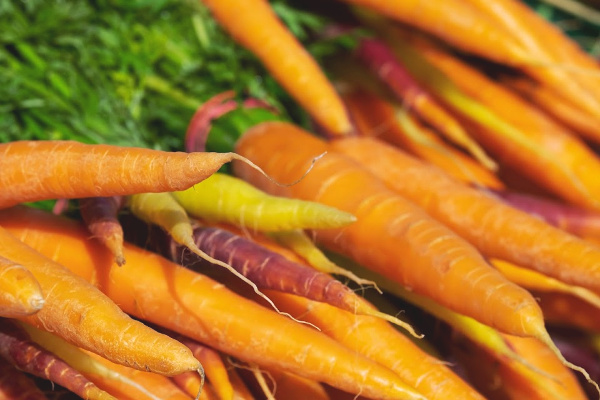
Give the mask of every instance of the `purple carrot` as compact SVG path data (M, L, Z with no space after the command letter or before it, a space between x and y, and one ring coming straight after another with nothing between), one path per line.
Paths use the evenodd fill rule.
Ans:
M29 339L29 335L22 329L8 319L1 319L0 324L0 357L18 369L38 377L49 380L69 390L83 398L95 398L114 399L113 397L99 390L93 383L52 353L44 349Z
M124 202L123 197L119 196L113 196L111 197L98 197L79 199L80 214L87 228L93 236L105 245L115 257L115 261L120 267L126 262L123 253L123 230L117 218L119 212Z
M0 399L11 400L49 400L36 385L35 382L22 372L18 370L12 365L5 360L0 358Z

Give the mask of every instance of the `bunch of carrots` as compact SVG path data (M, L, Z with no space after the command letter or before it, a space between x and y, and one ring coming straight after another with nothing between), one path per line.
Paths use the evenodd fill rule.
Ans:
M298 41L266 0L202 0L202 4L237 43L250 50L312 120L312 130L289 119L264 102L237 98L235 92L220 93L200 106L188 126L181 152L56 140L12 141L0 146L0 400L48 399L52 393L86 399L325 399L584 399L600 397L600 205L600 157L596 150L600 140L600 65L568 37L519 0L446 0L442 1L336 0L314 10L331 20L331 29L317 34L330 37L353 32L357 45L319 63ZM228 151L210 151L211 137L227 126ZM57 200L53 213L31 206L41 200ZM44 389L48 380L62 389Z

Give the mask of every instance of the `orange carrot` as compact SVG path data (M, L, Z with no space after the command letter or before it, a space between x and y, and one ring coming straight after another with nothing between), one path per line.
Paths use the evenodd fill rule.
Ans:
M226 31L239 43L254 53L266 67L274 78L332 135L346 135L353 129L342 102L318 64L279 20L266 0L202 0Z
M286 370L308 378L328 383L347 391L384 399L422 399L423 397L405 384L391 371L366 358L358 356L348 349L323 334L234 294L222 285L211 279L178 266L159 256L125 243L124 254L127 260L127 267L117 267L108 251L98 243L88 240L86 230L76 222L41 211L23 207L0 211L0 225L9 230L42 253L47 254L79 275L101 287L106 294L126 312L207 344L224 353L271 368ZM62 244L57 249L55 242Z
M214 173L225 163L240 157L231 153L202 153L166 152L150 149L104 145L93 145L70 141L18 141L0 144L0 186L3 190L0 194L0 209L24 202L58 198L82 198L87 197L124 195L136 193L173 191L186 189L201 181Z
M124 202L123 198L119 196L111 197L94 197L79 199L80 214L88 229L92 234L96 238L111 250L115 257L115 262L121 266L126 262L122 255L123 237L123 230L117 218L117 215Z
M77 371L71 367L62 360L31 341L26 333L11 321L4 319L0 325L0 356L19 369L36 376L50 380L62 386L83 398L93 400L115 400L117 399L97 387Z
M338 153L328 153L315 164L311 172L295 185L287 187L276 187L265 182L238 164L234 164L236 174L269 192L321 202L357 215L357 222L340 229L315 231L316 238L332 250L345 254L364 266L439 302L449 308L503 331L519 335L536 335L544 327L541 311L533 298L524 290L505 279L485 261L476 249L431 217L422 209L386 188L384 184L357 163ZM279 178L291 178L317 154L329 149L326 143L293 125L280 122L258 124L252 128L238 141L237 149ZM467 301L463 298L467 293L472 300Z
M449 140L464 148L483 165L492 170L498 168L474 140L470 138L459 122L445 109L414 79L410 73L394 56L392 50L387 47L384 42L374 39L364 39L359 43L356 53L359 59L369 67L393 92L402 103L403 107L417 114L421 119L441 133Z
M498 62L516 66L531 58L525 52L523 47L509 36L506 36L504 31L498 29L494 21L467 2L452 0L448 0L441 2L425 2L418 0L402 0L398 1L382 0L343 0L345 2L373 10L378 13L430 33L460 49Z
M332 148L354 159L373 172L397 192L420 205L431 215L472 243L487 256L509 261L520 266L533 269L569 284L586 287L592 290L600 290L600 248L565 232L521 211L515 209L487 194L458 182L443 172L373 138L350 138L330 143Z
M200 368L199 363L187 348L174 340L160 334L128 316L99 290L61 265L44 256L22 242L4 229L0 227L0 254L22 264L27 264L30 271L40 284L42 290L45 295L45 303L41 310L31 316L19 317L23 321L42 329L51 331L68 341L80 347L99 353L115 362L138 368L152 370L163 374L170 375ZM52 244L58 250L61 246L60 242L56 241ZM7 213L17 213L13 210L6 210Z
M599 312L598 307L594 306L588 302L569 294L552 292L532 291L532 293L538 300L544 314L544 318L550 326L575 327L584 330L600 333L600 320L597 316Z
M14 317L30 315L40 310L43 306L45 301L43 295L42 290L38 282L29 270L22 266L6 258L0 256L0 317Z
M196 397L200 393L199 400L212 400L216 398L211 385L210 382L203 382L201 377L198 374L190 372L184 372L184 373L171 377L172 382L182 391L190 396Z
M278 306L294 315L299 316L311 322L322 329L325 333L359 353L364 355L390 368L399 375L402 379L416 388L431 400L452 399L483 399L480 395L456 375L441 361L427 354L420 349L409 339L384 321L372 317L360 316L337 309L326 304L316 302L293 295L273 292L267 292Z
M235 400L254 400L254 397L244 382L239 375L235 368L229 368L229 374L230 380L234 388L234 392L236 397Z
M29 377L4 360L0 358L0 400L46 400L48 399Z
M447 145L428 129L415 123L416 128L418 128L419 137L408 133L400 120L399 110L394 105L375 95L361 90L345 93L343 98L357 127L360 136L373 136L399 147L410 153L439 167L461 180L472 183L478 186L499 189L505 185L490 171L463 153Z

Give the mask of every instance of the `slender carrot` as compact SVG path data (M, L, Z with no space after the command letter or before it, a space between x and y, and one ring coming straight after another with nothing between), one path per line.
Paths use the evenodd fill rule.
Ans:
M0 256L0 316L5 317L15 317L29 315L33 314L41 309L45 302L43 294L40 285L31 272L24 267L6 258Z
M199 375L191 372L184 372L184 373L171 377L172 382L182 391L190 396L196 397L199 392L200 394L199 400L212 400L217 398L217 397L212 388L210 382L203 382Z
M506 36L505 32L498 30L492 20L467 2L451 0L440 2L423 2L419 0L403 0L399 1L381 0L343 0L345 2L373 10L377 13L407 24L434 35L462 50L502 63L513 65L519 65L530 58L519 43L511 38ZM477 31L477 35L472 34Z
M204 181L184 191L177 191L172 194L190 215L210 221L226 222L257 231L275 231L297 229L321 229L341 227L354 222L355 218L352 214L318 203L269 195L238 178L220 173L215 173Z
M234 388L235 400L255 400L254 397L250 391L246 386L246 385L237 372L235 368L229 368L229 374L230 380Z
M426 86L431 89L434 84L435 92L472 122L473 135L498 161L519 171L525 176L573 204L592 209L600 209L600 186L596 178L600 172L600 159L581 140L515 94L486 77L481 73L433 44L412 36L409 45L404 38L394 42L399 51L395 54L406 53L402 58L422 82L427 81Z
M554 326L573 327L588 331L600 333L600 319L596 318L598 314L598 307L591 305L590 303L572 295L564 293L533 291L532 293L538 300L543 312L548 325Z
M600 297L597 293L581 287L569 285L550 277L546 276L535 271L523 268L502 260L494 259L489 261L504 275L513 282L531 291L556 292L570 294L583 300L600 309Z
M272 370L268 370L261 373L267 377L266 381L271 384L269 387L270 392L273 393L273 398L291 400L304 400L308 399L315 400L329 400L329 397L322 385L315 381L282 371Z
M316 239L331 249L347 255L368 268L439 302L447 307L504 331L522 335L536 334L544 327L541 311L533 298L523 289L509 282L490 266L474 248L428 215L423 210L386 188L384 184L358 164L336 152L326 154L300 182L290 187L276 187L266 183L238 164L233 164L237 175L270 192L321 202L355 214L358 221L342 229L315 231ZM279 178L294 176L314 153L328 149L326 143L293 125L278 122L260 124L251 129L238 141L237 150L245 154ZM447 293L461 293L453 297ZM468 294L472 300L463 299Z
M383 42L376 39L364 39L359 43L356 53L360 61L368 65L369 69L380 77L396 95L404 107L416 113L421 119L441 133L449 140L465 149L484 166L491 170L495 170L497 165L485 152L467 133L456 119L445 109L414 79L410 73L395 57L392 51Z
M0 227L0 254L5 256L19 263L26 264L33 275L38 281L45 296L45 303L41 310L34 314L20 319L39 328L51 331L68 341L82 348L99 353L115 362L168 375L174 374L189 370L198 370L200 365L187 348L174 340L151 329L139 322L132 319L99 290L61 265L44 256L12 235L5 229ZM60 248L60 242L53 242L56 249ZM6 213L17 213L11 209Z
M274 78L332 135L345 135L350 133L353 129L342 102L318 64L279 20L266 0L202 0L222 26L239 43L254 53L266 67Z
M42 253L49 255L81 276L97 285L126 312L207 344L224 353L267 367L285 370L341 388L349 392L360 393L379 399L423 399L422 395L417 394L399 379L394 373L366 358L358 356L345 347L317 331L296 323L285 317L234 294L222 285L211 279L178 266L163 258L126 243L124 249L127 265L124 269L114 265L109 251L99 244L88 240L86 230L74 221L25 207L20 207L0 212L0 225L9 230ZM54 244L60 242L58 249Z
M116 400L116 398L101 390L77 371L71 367L58 357L32 342L24 331L9 320L4 320L0 326L0 356L21 370L39 377L50 380L62 386L83 398L93 400Z
M123 240L123 230L117 218L119 210L123 205L124 198L120 196L115 196L111 197L94 197L79 199L79 208L81 216L87 227L94 237L100 241L111 250L115 257L115 262L120 266L124 264L125 260L122 254Z
M385 322L375 318L355 315L335 308L323 303L314 302L300 297L282 293L268 292L270 297L276 302L278 306L296 316L301 316L319 327L328 335L357 352L366 356L390 368L409 384L413 386L431 400L446 399L482 399L482 397L441 361L425 353L408 338L390 325Z
M206 227L196 227L193 232L194 245L210 257L225 262L256 285L261 291L270 289L294 294L330 304L345 310L359 314L375 316L393 323L407 330L414 336L419 336L410 325L392 316L379 312L365 302L348 287L327 274L315 271L307 266L293 262L278 254L267 249L252 241L218 228ZM165 244L160 250L166 257L189 268L193 268L207 260L194 253L188 251L165 238L161 242Z
M503 203L492 196L458 182L440 170L405 154L397 149L371 138L349 138L331 143L332 148L359 162L383 180L390 187L407 198L422 206L428 213L468 240L487 256L509 261L520 266L532 269L570 284L585 287L592 290L600 290L600 248Z
M43 393L27 375L20 371L3 359L0 359L0 400L48 400L46 396Z
M0 207L4 208L24 202L58 198L78 198L104 196L126 195L136 193L184 190L203 180L218 170L224 164L240 156L230 153L201 153L167 152L140 148L85 144L73 141L17 141L8 143L0 144L0 185L3 189L0 195Z
M415 123L413 131L407 133L407 124L400 120L401 116L398 109L394 105L375 95L364 91L358 90L345 94L343 98L356 124L359 135L364 136L373 136L399 147L412 154L443 169L460 180L471 183L478 186L499 189L505 185L490 171L461 152L447 145L428 129Z
M126 387L130 390L137 393L141 393L151 397L151 393L147 391L140 385L128 377L109 367L104 363L93 357L87 352L65 341L59 337L51 333L36 328L31 325L24 323L17 323L19 327L27 333L32 341L46 350L54 354L78 372L97 385L104 388L102 384L105 380L119 382L121 387Z

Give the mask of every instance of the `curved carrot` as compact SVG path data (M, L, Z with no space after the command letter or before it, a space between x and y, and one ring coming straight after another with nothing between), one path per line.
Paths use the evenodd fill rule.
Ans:
M449 308L506 332L521 335L537 334L543 323L541 311L533 298L523 289L511 283L489 265L472 246L428 215L423 210L386 188L384 184L357 163L340 154L327 153L298 184L285 188L269 185L238 164L233 164L237 175L270 192L322 202L354 214L358 221L342 229L315 231L316 238L332 250L340 252L371 269L424 295L432 298ZM293 177L318 153L329 149L326 143L293 125L279 122L261 124L252 128L238 141L237 149L279 178ZM463 297L468 293L472 300L466 302Z
M58 357L30 340L26 332L9 320L3 320L0 326L0 356L19 369L39 377L47 379L58 384L85 399L96 400L118 400L99 388L81 374Z
M109 251L98 243L88 240L86 230L76 222L34 209L20 207L13 209L0 211L0 225L9 230L42 253L47 254L79 275L95 283L126 312L187 336L240 359L258 363L262 366L285 370L338 387L350 392L359 393L382 399L424 399L389 370L355 353L319 332L304 326L232 293L227 288L211 279L178 266L159 256L125 243L124 253L127 260L127 267L114 266ZM54 244L59 242L61 246L57 248Z
M445 224L472 243L487 256L509 261L520 266L533 269L569 284L585 287L592 290L600 290L600 248L507 205L490 195L456 181L442 171L405 154L397 149L371 138L349 138L331 143L331 148L352 158L374 173L397 192L421 206L431 215Z
M41 310L30 316L20 317L20 320L27 322L39 328L51 331L68 341L80 347L96 352L116 362L169 375L189 370L193 371L199 369L199 364L186 347L132 319L122 311L119 307L96 288L61 265L42 255L13 236L4 228L0 227L0 254L10 258L16 262L27 264L31 272L40 284L45 296L45 303ZM60 248L59 242L54 242L55 247Z
M178 191L171 193L190 215L210 221L227 222L245 228L250 228L256 231L275 231L297 229L323 229L340 227L352 223L355 219L352 214L318 203L269 195L239 178L220 173L215 173L204 181L184 191Z
M499 189L505 185L490 171L463 153L447 145L441 140L434 133L422 126L414 124L414 133L408 132L406 124L402 123L399 111L394 105L375 95L361 90L345 93L343 98L357 127L360 136L373 136L399 147L412 154L443 169L460 180L471 183L478 186Z
M0 400L49 400L44 394L26 374L20 371L3 359L0 359Z
M337 136L349 134L353 129L341 100L317 63L280 21L275 14L266 0L202 0L226 31L239 43L247 48L259 58L273 76L300 104L321 125L330 133Z
M450 141L465 149L484 166L492 171L498 167L493 160L487 156L485 152L467 133L459 122L445 109L412 77L410 73L394 56L393 52L381 41L374 39L363 39L359 44L356 53L359 59L368 66L370 70L380 77L400 100L404 108L412 110L424 121L446 137Z
M16 263L6 258L0 256L0 317L16 317L29 315L33 314L41 309L45 302L43 293L39 283L35 278L32 273L23 266Z
M120 266L124 264L125 260L122 254L123 238L123 230L117 218L118 213L123 204L123 198L119 196L111 197L92 197L79 199L79 210L82 218L92 235L108 247L115 256L115 262Z
M451 399L483 399L480 395L456 375L444 363L422 351L411 340L384 321L372 317L355 315L335 308L329 305L312 301L301 297L271 291L267 294L274 300L279 307L294 315L304 318L322 329L325 333L354 350L390 368L404 380L432 400Z
M225 163L240 157L231 153L197 153L169 152L140 148L85 144L73 141L18 141L0 144L0 188L0 209L21 203L46 199L125 195L136 193L173 191L186 189L201 181L214 173Z

